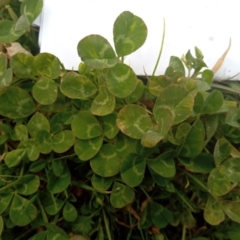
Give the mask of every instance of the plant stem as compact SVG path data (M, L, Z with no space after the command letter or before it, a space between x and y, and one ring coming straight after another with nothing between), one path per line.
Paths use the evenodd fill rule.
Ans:
M163 28L162 39L161 43L160 52L159 52L157 60L152 74L152 78L154 76L160 60L160 58L162 54L163 48L165 37L165 19L163 19Z
M5 191L7 189L16 185L21 179L23 175L24 165L23 163L21 170L20 171L20 175L19 173L18 179L6 185L0 189L0 193Z
M186 238L186 227L183 225L182 237L181 240L185 240Z
M109 222L107 218L104 210L102 210L103 214L103 217L105 226L108 239L108 240L112 240L111 233L109 227Z
M40 209L44 223L48 223L48 220L46 214L40 201L38 197L37 199L37 202L40 208Z

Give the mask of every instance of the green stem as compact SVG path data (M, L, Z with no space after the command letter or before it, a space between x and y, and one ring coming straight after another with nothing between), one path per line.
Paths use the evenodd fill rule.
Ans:
M8 184L0 189L0 193L5 191L5 190L14 186L17 184L18 184L18 183L21 179L23 175L24 168L24 164L23 163L21 170L20 171L20 175L19 173L18 179Z
M165 19L163 19L163 31L161 44L160 51L158 55L158 57L153 71L152 76L152 77L154 76L160 60L162 54L163 48L165 37Z
M37 201L38 205L39 205L42 216L44 223L48 223L48 220L44 209L43 208L43 207L38 197Z
M140 187L141 189L148 199L152 199L151 198L148 194L143 187Z
M186 238L186 227L183 225L182 237L181 240L185 240Z
M103 214L104 222L105 226L108 239L108 240L112 240L111 233L109 227L109 222L107 218L104 210L102 210Z
M15 24L18 20L18 17L17 16L13 10L10 6L11 5L7 5L4 7L8 10L9 14Z

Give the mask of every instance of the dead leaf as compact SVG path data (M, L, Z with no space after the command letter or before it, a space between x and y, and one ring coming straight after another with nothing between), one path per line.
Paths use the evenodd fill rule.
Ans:
M11 46L9 46L5 45L5 47L7 51L7 57L10 58L14 55L18 53L24 53L29 55L33 55L31 53L22 47L20 43L16 42L11 43Z
M212 71L215 73L220 69L228 52L229 52L231 45L231 39L230 37L229 45L227 49L223 54L218 60L214 66L213 65Z
M72 232L68 235L70 236L70 240L90 240L90 238L82 236L83 235L77 235Z

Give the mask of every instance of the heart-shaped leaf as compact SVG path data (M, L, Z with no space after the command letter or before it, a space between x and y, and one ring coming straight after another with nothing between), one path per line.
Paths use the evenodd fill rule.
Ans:
M94 157L99 151L101 147L103 142L103 138L101 137L96 137L96 138L81 140L83 139L77 139L74 146L75 153L77 154L80 160L85 161L90 159Z
M25 155L26 151L26 149L17 149L13 150L7 153L4 157L5 164L10 168L11 167L17 166L21 161Z
M38 112L36 112L31 118L28 123L27 126L28 131L29 133L32 137L36 137L37 133L41 130L46 130L44 131L50 132L50 125L48 120L42 113Z
M94 173L91 179L91 182L93 186L96 190L102 192L100 191L105 191L111 186L113 181L112 178L108 178L99 176L95 174Z
M113 31L114 37L114 42L116 50L118 56L125 56L135 51L143 45L146 39L147 35L147 28L143 20L139 17L135 15L128 11L125 11L118 16L114 23L114 27Z
M91 167L94 172L100 176L105 177L110 177L115 175L119 172L120 168L120 160L117 154L113 145L109 144L104 144L101 149L96 156L91 159L90 162Z
M57 57L49 53L41 53L37 55L34 60L34 64L37 71L42 75L42 74L50 78L55 79L59 77L60 73L60 63Z
M18 195L15 195L14 197L11 205L9 214L10 218L15 225L20 226L25 226L32 222L37 216L37 210L35 206L28 200Z
M56 101L58 93L58 89L56 83L51 79L45 76L44 76L38 80L37 81L34 85L32 91L33 96L36 101L43 105L48 105L52 104Z
M119 98L124 98L130 95L135 89L137 85L137 78L134 72L131 67L122 63L118 63L112 68L107 71L106 82L109 91L115 96Z
M84 100L90 97L95 94L97 90L96 86L92 83L92 81L85 76L76 74L76 73L71 72L63 76L60 87L61 92L66 96L73 99L80 99Z
M207 185L208 188L210 193L215 196L220 196L224 195L230 191L232 186L232 185L228 177L221 173L219 169L215 168L216 169L213 169L209 175Z
M188 118L191 114L193 109L194 103L195 92L190 92L188 91L183 87L179 85L170 85L162 90L161 94L158 97L155 104L153 111L155 117L159 116L161 113L161 109L163 108L167 108L172 112L173 118L173 123L174 125L179 123L183 121Z
M75 221L77 218L78 214L76 209L71 203L67 202L64 207L63 210L63 216L66 221L71 222Z
M10 87L2 93L0 95L0 115L13 119L25 118L32 114L35 110L35 105L32 99L28 93L23 89L16 87Z
M111 195L110 196L110 201L113 207L118 208L122 208L127 205L131 203L134 199L134 197L135 195L133 190L129 187L117 182L115 182L113 186Z
M107 39L99 35L89 35L81 40L78 44L77 48L78 52L78 54L81 58L82 61L92 68L102 69L103 68L109 68L115 66L117 62L117 59L114 51Z
M120 171L122 180L129 186L131 187L135 187L139 185L142 181L144 177L146 162L146 160L138 155L133 153L128 155L124 158L123 159L121 163L121 167Z
M91 106L91 113L95 115L102 116L108 115L109 114L113 112L115 107L115 97L105 88L101 88L103 89L100 89L99 93L94 99Z
M30 195L34 193L38 190L40 183L39 177L36 175L30 174L32 175L24 175L21 179L16 186L16 188L17 192L23 195Z
M146 132L151 129L152 129L152 122L147 112L144 108L137 105L126 105L119 111L116 122L119 128L123 133L132 138L139 139L141 139Z
M65 152L72 147L75 141L75 138L72 132L73 131L67 130L63 130L65 131L62 131L53 136L53 151L58 152L56 153L61 153Z
M209 195L207 203L204 209L204 218L209 224L214 225L219 225L225 219L225 215L222 209L221 205L217 200L210 196Z
M91 139L100 136L102 132L102 129L99 123L95 117L94 115L87 111L81 111L75 115L73 121L72 119L71 127L74 135L80 139Z
M106 137L110 139L112 139L118 134L119 130L116 123L117 115L117 113L115 112L112 113L104 116L103 115L102 120L103 130Z

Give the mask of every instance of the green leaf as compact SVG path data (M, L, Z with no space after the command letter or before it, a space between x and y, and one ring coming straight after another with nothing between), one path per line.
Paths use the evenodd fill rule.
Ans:
M119 172L120 168L120 160L117 154L113 145L109 144L104 144L98 154L90 160L90 165L92 169L94 172L95 173L103 177L110 177L115 175Z
M214 159L212 155L213 154L205 153L200 153L200 154L193 158L181 159L178 160L189 170L193 172L202 173L210 173L213 169L215 167L214 163Z
M79 215L77 219L73 224L72 229L73 232L83 234L85 236L89 236L93 228L93 226L92 226L94 223L91 216L89 216ZM81 238L79 240L90 240L89 238L85 237ZM104 239L100 239L98 240L102 240ZM75 239L77 240L79 239Z
M100 137L98 137L86 140L77 139L74 146L74 150L75 152L78 156L80 160L85 161L90 159L94 157L99 151L103 143L103 139L100 135Z
M113 186L111 195L110 196L110 202L114 208L122 208L127 205L131 203L134 199L135 195L133 190L131 188L124 185L120 183L116 182L115 182Z
M99 176L95 174L93 174L91 180L92 185L96 190L101 192L104 191L108 190L110 186L111 186L113 182L112 178L108 178Z
M84 38L79 42L77 47L78 53L82 61L92 68L102 69L103 68L109 68L115 66L117 62L117 59L114 51L107 39L99 35L89 35Z
M208 96L205 101L202 108L202 114L211 114L215 112L220 109L223 104L223 96L221 92L217 90L213 90Z
M165 152L153 160L148 160L147 164L152 170L158 174L163 177L167 177L167 178L175 176L176 170L174 159L168 156L167 152Z
M128 155L122 160L121 165L120 171L122 180L129 186L131 187L135 187L139 185L142 181L144 177L146 162L145 158L142 157L136 154L133 153Z
M231 109L227 112L225 120L225 123L233 127L240 128L239 119L240 121L240 109L238 108L233 108L235 109Z
M28 19L25 15L21 15L18 19L16 23L15 24L15 31L25 31L29 30L30 26L29 20Z
M51 135L48 131L44 130L40 130L40 132L39 130L36 136L36 145L38 149L41 153L46 154L50 153L52 150L52 139Z
M63 153L70 149L73 145L75 141L75 138L72 132L73 131L67 130L63 130L65 131L62 131L53 136L53 141L52 139L53 147L53 151L57 152L58 153Z
M148 84L148 89L150 93L157 97L160 95L164 88L165 88L173 83L172 79L169 77L165 75L158 75L160 76L155 76L151 78L151 80Z
M47 161L45 161L42 159L41 159L37 161L32 163L29 168L29 171L32 172L37 173L43 170L45 167L47 163Z
M186 137L185 141L182 147L180 154L180 156L187 157L194 157L201 153L202 150L204 146L205 132L204 126L203 125L200 119L197 119L193 124L191 129L188 133Z
M69 237L65 231L56 225L54 224L46 224L47 226L48 231L47 232L47 239L45 240L69 240Z
M20 226L25 226L32 222L37 216L37 210L35 206L28 200L18 195L15 195L13 199L13 201L10 208L10 214L9 212L10 218L15 225Z
M7 153L4 157L5 164L10 168L13 167L17 166L22 160L25 155L26 151L25 149L14 149L16 150L12 150L12 151Z
M52 161L52 167L54 174L58 177L60 177L62 175L64 171L64 167L66 166L65 161L66 160L58 159L54 159L56 160Z
M0 87L6 87L11 85L13 77L12 69L10 68L8 68L0 78Z
M75 136L81 139L91 139L100 136L102 132L102 129L99 123L95 117L94 115L87 111L80 111L75 115L73 120L71 124L71 128Z
M59 77L60 73L60 63L57 57L49 53L40 53L35 57L34 62L35 67L39 74L42 75L42 74L50 78L55 79Z
M173 216L172 212L168 210L168 209L161 205L157 203L153 202L150 203L151 207L151 216L153 224L159 228L165 228L167 225L173 221Z
M26 195L30 195L34 193L38 190L40 183L39 177L36 175L30 174L32 175L24 175L21 179L16 186L16 189L19 194Z
M231 182L236 183L240 182L240 158L230 158L226 160L220 165L220 172L226 176Z
M130 95L135 89L137 85L137 78L134 72L131 67L127 65L122 63L118 63L112 68L107 71L106 80L107 87L110 92L115 96L119 98L124 98Z
M167 108L172 112L173 118L173 125L177 124L187 119L191 114L193 110L194 102L195 92L191 92L187 91L184 87L177 85L170 85L162 90L162 92L158 97L155 103L154 110L153 108L153 113L156 118L161 114L162 108Z
M117 54L122 57L123 56L129 55L131 53L135 51L143 45L147 37L147 27L143 20L137 16L128 11L125 11L120 14L115 21L114 24L113 32L114 36L114 42Z
M0 214L2 214L8 207L11 202L13 195L13 193L11 192L7 193L1 193L0 196Z
M207 144L208 143L215 133L217 129L218 125L218 115L211 115L209 116L208 116L205 122L206 137L205 144L206 146Z
M104 134L108 139L112 139L118 134L119 130L116 123L117 115L116 111L115 113L114 111L113 113L106 115L102 117L102 125Z
M21 141L24 140L28 140L28 130L26 126L27 125L20 124L18 125L16 125L14 129L14 130L16 134L17 139Z
M91 113L95 115L102 116L107 115L113 112L115 107L115 97L109 92L107 88L104 88L100 89L98 94L94 99L91 106Z
M7 20L1 20L0 23L0 42L3 43L10 43L16 41L19 37L23 35L25 31L15 31L15 25L13 21Z
M166 136L172 125L173 121L173 115L171 111L169 109L165 108L159 108L155 115L155 119L158 125L157 124L157 129L159 133L163 136Z
M70 183L71 179L71 175L68 167L65 162L64 170L61 176L57 177L56 175L52 173L50 176L47 186L48 191L49 191L54 194L59 193L65 190L66 190Z
M8 64L6 54L2 52L0 52L0 77L3 75L7 68L7 62Z
M212 71L208 69L207 69L202 72L201 73L202 77L202 81L206 82L207 83L212 84L214 75L213 71Z
M13 119L25 118L32 114L35 110L35 106L33 101L29 94L23 89L16 87L10 87L2 93L0 95L0 115Z
M2 216L0 214L0 236L1 236L4 228L4 224Z
M42 113L38 112L36 112L31 118L28 123L27 126L28 131L29 133L32 137L36 137L37 133L41 130L46 130L44 131L50 132L50 125L48 120Z
M52 199L51 201L49 200L46 202L44 202L44 208L47 214L51 215L52 216L56 215L62 208L64 204L64 201L63 201L59 199L55 198L53 203Z
M170 182L171 178L166 178L161 176L154 171L149 167L150 168L148 168L154 181L156 182L156 184L162 187L164 187Z
M127 104L131 104L136 102L140 100L143 95L144 91L144 87L145 88L142 80L137 79L137 83L136 87L132 93L123 100L125 100Z
M137 105L126 105L119 111L116 122L117 122L117 125L122 132L128 136L132 138L139 139L141 139L146 132L152 128L152 122L145 108L141 107Z
M222 203L222 207L226 215L232 220L238 223L240 223L240 202L228 201L223 201Z
M45 231L41 232L40 232L36 234L27 240L45 240L47 235L47 232Z
M137 149L136 149L138 141L138 140L128 137L127 136L122 134L118 134L117 137L115 145L115 149L119 157L122 158L126 156L131 153L137 153Z
M48 105L52 104L57 100L58 90L56 83L51 79L45 76L42 76L34 85L32 91L33 96L35 100L39 103L43 105Z
M185 75L185 68L182 62L179 58L175 56L171 56L170 59L169 66L171 66L172 67L174 71L179 72L181 72L184 77Z
M15 75L21 78L30 78L35 76L36 75L36 71L34 65L34 57L31 55L23 53L18 53L14 55L13 56L10 60L10 65Z
M221 164L225 159L229 157L230 153L231 153L232 147L231 145L226 139L222 138L217 141L214 148L214 155L215 165L217 166Z
M25 15L28 19L31 24L38 16L41 12L43 7L43 1L41 0L35 0L34 2L30 0L24 0L21 6L21 13Z
M153 130L148 130L143 136L141 139L141 143L144 147L151 148L155 147L159 142L160 141L164 138L164 135L163 135L157 131Z
M66 221L71 222L75 221L77 218L78 214L76 209L71 203L67 202L64 207L63 210L63 216Z
M232 185L228 177L221 173L219 169L215 168L216 169L213 169L209 175L207 185L208 188L210 193L215 196L222 196L229 192L231 190L232 186Z
M38 159L39 157L40 152L39 151L36 145L35 140L36 139L28 139L27 144L26 142L27 155L30 161L34 161Z
M61 82L60 89L63 94L68 97L74 99L80 99L84 100L90 97L96 93L97 92L97 88L96 87L92 82L91 80L86 77L87 76L77 74L73 72L71 72L69 73L64 75Z
M204 218L206 221L207 222L212 225L218 225L225 220L225 215L223 211L220 203L212 197L210 196L209 195L207 203L204 209Z

